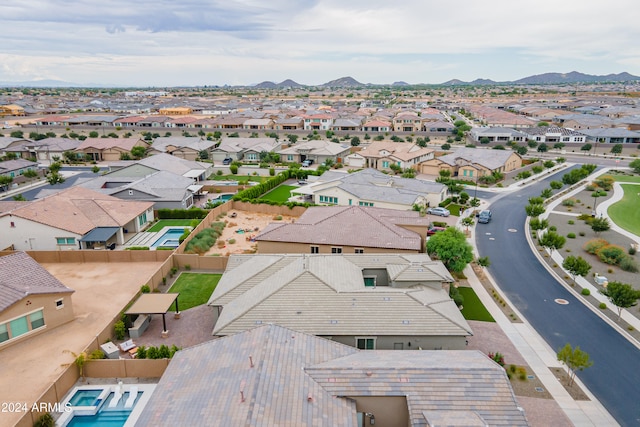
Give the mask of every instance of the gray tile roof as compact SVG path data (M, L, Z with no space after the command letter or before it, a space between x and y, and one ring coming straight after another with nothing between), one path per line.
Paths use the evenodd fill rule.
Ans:
M196 161L192 161L173 156L165 153L160 153L147 157L136 162L136 163L158 170L164 170L172 172L179 175L184 175L189 172L194 170L199 171L205 171L212 165L205 163L201 163Z
M68 288L41 266L32 258L23 252L16 252L11 254L0 257L0 311L4 310L17 302L30 295L39 294L72 293L75 290Z
M371 247L390 249L403 249L421 251L421 239L419 234L402 227L401 225L411 225L428 226L428 219L421 217L418 212L355 206L334 206L330 207L311 207L294 223L272 223L255 238L259 241L267 241L318 244L326 244L342 246Z
M144 177L131 177L103 175L87 182L83 182L80 186L118 197L118 193L131 189L147 194L149 197L137 199L141 200L147 200L156 202L161 201L180 201L184 199L188 187L193 184L193 179L189 178L166 171L158 171Z
M504 370L479 351L362 351L328 340L274 325L264 325L239 334L228 336L180 351L173 358L135 426L241 426L357 426L355 399L366 396L403 396L407 402L409 426L427 426L443 420L463 420L458 425L477 425L478 420L483 420L489 425L528 426L524 413L520 410Z
M370 334L382 336L467 336L472 334L468 324L442 286L443 282L454 281L448 273L440 274L443 269L439 261L432 261L424 254L410 258L387 254L365 255L328 255L286 254L280 255L232 255L227 269L209 301L210 306L224 306L212 332L215 335L228 335L249 329L263 323L275 323L317 335L355 335ZM364 287L363 272L365 268L384 269L390 267L400 280L396 287L388 286ZM244 263L237 263L234 258L248 258Z

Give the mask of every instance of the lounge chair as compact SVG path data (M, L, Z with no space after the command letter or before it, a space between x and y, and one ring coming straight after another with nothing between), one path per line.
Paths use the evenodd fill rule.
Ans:
M128 408L132 408L138 394L138 387L136 386L131 386L129 391L129 395L125 403L124 407L128 409Z
M121 399L123 394L121 385L117 385L114 391L114 395L108 406L110 408L115 408L118 404Z

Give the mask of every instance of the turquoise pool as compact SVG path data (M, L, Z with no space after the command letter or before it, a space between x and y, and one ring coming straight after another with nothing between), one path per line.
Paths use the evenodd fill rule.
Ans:
M69 402L71 406L94 406L98 398L103 391L102 389L96 389L94 390L78 390L72 397Z
M157 239L154 242L151 246L153 248L160 246L169 247L179 247L179 239L184 232L185 226L180 228L171 228L166 231Z

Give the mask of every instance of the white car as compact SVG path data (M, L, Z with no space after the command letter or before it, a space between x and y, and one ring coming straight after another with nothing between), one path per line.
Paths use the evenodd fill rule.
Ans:
M448 209L440 207L437 207L433 208L428 208L426 212L429 214L440 216L447 217L450 215L450 211Z

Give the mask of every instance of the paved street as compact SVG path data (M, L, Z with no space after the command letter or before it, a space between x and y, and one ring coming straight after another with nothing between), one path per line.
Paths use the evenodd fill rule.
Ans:
M612 414L621 425L635 426L640 424L640 407L638 400L640 373L637 368L640 357L640 351L579 301L555 280L531 252L523 233L526 216L524 209L529 197L539 195L552 179L559 179L567 170L514 193L505 194L495 198L491 207L494 215L491 223L476 225L476 242L481 256L489 255L492 264L489 269L499 286L515 306L552 348L557 349L569 342L574 346L578 345L589 354L594 362L594 366L578 374L581 380ZM567 300L570 304L560 305L553 301L559 298Z

